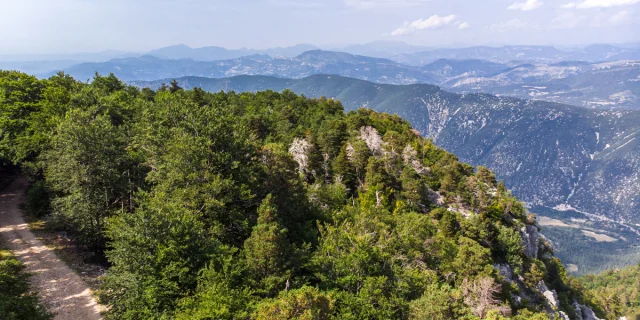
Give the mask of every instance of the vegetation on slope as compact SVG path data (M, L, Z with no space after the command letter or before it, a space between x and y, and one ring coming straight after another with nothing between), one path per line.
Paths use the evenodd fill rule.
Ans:
M199 89L184 91L175 82L156 91L126 86L113 76L96 76L91 84L78 82L62 73L44 81L15 72L0 73L0 157L16 162L45 188L32 194L50 195L50 221L67 230L94 252L106 254L110 264L99 298L108 308L108 319L333 319L470 319L489 318L546 319L550 313L575 318L587 302L539 233L534 220L488 169L465 164L424 138L399 117L361 109L345 114L341 104L335 100L305 98L289 92L207 93Z
M590 275L579 278L580 282L589 292L594 298L595 302L602 306L606 312L606 319L618 319L626 315L627 320L633 320L640 319L640 265L639 265L620 270L610 270L597 275Z
M414 128L466 162L491 168L520 199L537 206L555 207L559 205L569 205L581 211L628 223L627 227L633 227L632 223L640 223L640 204L635 198L640 192L640 145L640 112L636 110L620 111L604 111L540 101L525 100L485 94L457 94L444 91L435 86L422 84L403 86L378 84L366 81L332 75L315 75L295 80L258 76L243 76L221 79L186 77L176 80L185 88L199 87L212 92L235 90L240 91L272 90L279 91L289 88L296 93L317 98L324 96L340 100L347 112L365 106L379 112L397 114L411 123ZM137 82L138 86L158 88L169 80L158 80L150 82Z

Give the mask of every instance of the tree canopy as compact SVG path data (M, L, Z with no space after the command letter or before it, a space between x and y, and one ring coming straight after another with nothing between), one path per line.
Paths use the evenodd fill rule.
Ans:
M175 83L155 91L128 86L113 76L96 76L91 83L77 82L62 73L43 81L15 72L1 72L0 79L0 159L18 164L35 180L50 209L50 221L69 232L98 254L105 254L110 264L100 292L100 302L108 306L107 319L415 319L546 318L549 313L575 315L574 302L589 303L567 277L561 262L554 258L550 245L529 239L537 228L523 205L485 168L474 168L420 136L407 122L397 116L364 109L346 113L339 102L331 99L308 99L290 92L208 93L200 89L184 90ZM542 282L558 295L559 305L551 305L538 288Z

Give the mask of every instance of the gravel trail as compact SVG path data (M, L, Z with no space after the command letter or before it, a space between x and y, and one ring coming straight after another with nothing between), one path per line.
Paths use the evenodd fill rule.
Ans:
M54 320L76 320L80 319L93 320L103 319L100 313L102 309L93 297L90 289L78 275L56 256L54 252L37 239L29 229L22 216L19 206L28 184L24 178L18 177L8 187L0 191L0 237L17 258L26 266L26 271L34 275L31 279L33 287L37 291L47 309L55 315Z

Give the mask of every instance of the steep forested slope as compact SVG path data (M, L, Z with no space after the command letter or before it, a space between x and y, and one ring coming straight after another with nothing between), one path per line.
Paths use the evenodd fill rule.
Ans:
M339 99L348 111L364 106L377 111L395 113L408 120L416 129L442 147L469 163L490 167L522 199L532 204L552 207L569 205L586 212L617 220L638 223L640 206L640 140L636 139L640 131L640 111L601 111L539 101L531 101L481 94L464 95L445 92L434 86L424 85L392 86L335 76L319 75L297 80L287 80L264 77L243 76L225 79L183 78L177 82L186 87L200 87L210 91L249 91L271 89L279 91L287 88L310 97L324 96ZM165 81L136 82L136 85L157 88Z
M629 320L635 320L640 318L640 265L620 270L612 270L596 275L585 276L579 279L586 289L594 296L596 301L602 305L607 314L607 319L617 319L624 316Z
M579 319L600 310L570 277L536 226L536 221L487 168L466 165L418 134L406 121L396 116L365 109L344 113L342 105L335 100L301 98L290 91L250 93L207 93L199 89L185 91L175 83L156 91L126 86L114 77L96 77L90 85L61 74L43 81L19 73L0 73L1 157L17 162L39 183L33 186L50 195L50 219L97 253L105 252L110 264L99 298L108 308L107 318L114 319L472 319L487 318L546 319L550 316Z

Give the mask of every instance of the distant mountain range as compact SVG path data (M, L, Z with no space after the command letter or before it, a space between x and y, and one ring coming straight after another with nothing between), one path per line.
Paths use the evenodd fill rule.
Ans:
M455 49L438 49L413 53L406 53L394 56L391 59L397 62L410 65L423 65L431 63L439 59L453 59L458 60L477 59L503 63L512 61L531 62L554 63L565 61L578 61L597 62L623 60L640 60L640 48L636 47L621 47L603 44L601 45L592 45L587 47L569 51L560 50L550 46L514 46L492 47L474 47Z
M609 109L623 108L630 109L640 109L640 60L628 61L618 61L597 63L577 62L564 62L553 64L525 64L512 67L507 67L497 73L481 72L471 69L465 73L445 75L438 84L449 90L466 93L473 92L479 92L564 103L592 108ZM462 62L448 60L442 70L453 69ZM497 69L500 67L491 65L484 68Z
M622 60L640 60L640 47L631 45L621 46L601 44L570 50L561 50L551 46L512 46L492 47L480 46L474 47L439 49L422 46L409 45L403 42L393 41L376 41L368 43L329 48L323 48L329 51L336 51L365 56L390 59L399 63L411 65L425 65L440 59L447 59L464 60L471 59L484 60L503 63L513 61L551 63L563 61L581 61L596 62ZM210 61L234 59L252 55L268 55L272 57L294 57L306 51L316 50L322 48L309 44L301 44L289 47L266 49L262 50L241 48L234 50L213 46L198 48L192 48L185 45L170 46L150 51L146 54L161 58L174 59L189 59L201 61Z
M371 43L351 45L342 47L330 48L326 49L329 50L338 51L352 54L382 58L391 58L398 55L407 54L412 54L424 51L433 50L434 48L422 46L417 46L398 41L375 41Z
M52 71L65 69L74 65L85 63L101 63L116 59L137 58L148 55L163 59L189 59L203 61L209 61L233 59L253 55L268 55L272 57L294 57L304 52L317 49L317 47L307 44L301 44L289 47L260 50L243 48L234 50L213 46L198 48L193 48L181 44L152 50L146 53L117 51L106 51L90 53L62 54L24 55L0 55L0 70L16 70L40 76L50 75ZM401 51L405 53L414 51Z
M113 73L123 80L150 80L186 76L198 76L214 78L219 78L240 75L267 75L291 78L300 78L316 74L333 74L351 77L383 83L404 84L417 83L430 83L438 81L428 73L421 72L420 68L403 65L386 59L358 56L337 52L315 50L306 52L292 58L273 58L267 55L253 55L230 60L212 61L197 61L189 59L171 60L161 59L150 55L134 58L116 59L100 63L87 63L76 65L63 70L78 79L91 79L96 72L103 74Z
M220 78L242 75L266 75L287 78L301 78L316 74L332 74L387 84L406 84L423 83L439 85L448 90L463 93L481 92L532 99L536 99L602 109L640 108L640 61L623 61L596 63L569 61L551 64L523 64L519 62L500 63L483 60L455 60L441 59L422 66L411 66L398 63L391 60L330 51L312 50L291 58L273 58L268 55L256 55L227 60L213 61L199 61L187 59L173 60L162 59L152 56L118 59L97 63L85 63L63 68L68 73L78 79L91 79L96 72L103 74L113 73L125 81L140 80L151 80L189 76Z
M213 46L198 48L194 48L184 45L176 45L153 50L146 54L165 59L189 59L201 61L210 61L234 59L246 56L257 55L268 55L272 57L294 57L304 52L318 49L317 47L309 44L300 44L295 46L280 48L276 48L261 50L241 48L243 49L232 50L221 47Z
M296 80L262 76L241 76L223 79L212 79L193 77L178 78L178 83L185 88L199 87L211 91L253 91L270 89L280 91L287 88L310 97L326 96L341 100L347 111L362 107L397 114L409 120L415 128L438 144L471 164L489 166L520 197L533 205L552 207L562 210L573 208L582 212L625 222L640 223L640 127L640 111L602 111L540 101L531 101L485 94L461 94L446 92L435 86L422 84L401 86L380 84L332 75L315 75ZM157 88L171 80L167 79L148 82L134 81L136 86Z

